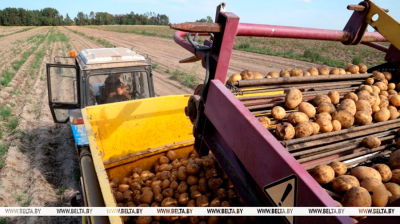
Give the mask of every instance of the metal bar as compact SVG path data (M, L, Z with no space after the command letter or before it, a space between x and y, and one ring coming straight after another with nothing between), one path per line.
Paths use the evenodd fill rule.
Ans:
M378 44L373 42L363 42L361 43L367 46L371 47L384 52L387 53L389 48L383 45Z
M206 53L203 51L196 51L194 47L187 41L182 38L187 36L187 34L186 32L178 31L174 33L174 41L185 49L187 50L196 56L202 59L203 59L206 57Z
M272 25L254 24L240 23L238 29L237 36L247 36L270 37L284 38L303 39L322 40L341 41L345 41L349 39L350 33L345 31L339 30L332 30L322 29L308 28ZM363 37L362 42L383 42L387 41L382 35L376 32L366 32Z
M396 144L387 144L389 145L382 146L372 149L367 149L363 147L355 149L353 153L348 155L342 156L338 154L326 157L301 164L304 168L305 170L309 170L313 168L318 165L325 165L335 161L343 161L349 159L354 158L371 153L385 149L388 149L394 146ZM366 150L367 151L362 151L362 150Z
M282 145L287 146L293 145L295 144L302 143L315 140L329 137L339 135L346 133L350 133L368 129L386 125L391 124L399 123L400 119L394 119L396 120L391 120L384 122L380 122L362 126L358 126L347 129L342 130L340 131L327 133L321 134L316 135L304 138L294 139L284 141L280 141Z
M346 139L353 138L366 135L367 134L371 134L379 132L386 130L395 129L399 128L398 124L390 124L392 125L385 126L381 126L361 131L343 134L338 135L330 137L331 138L326 138L316 141L308 142L300 144L294 145L292 145L288 147L287 148L288 151L298 150L303 148L312 147L329 143L339 141Z
M309 161L317 159L324 157L351 150L356 148L360 146L357 145L366 137L362 137L362 138L355 142L353 142L358 144L356 145L350 146L342 148L335 150L330 151L323 153L318 154L316 155L310 156L296 160L300 163L303 163ZM380 138L381 141L390 140L388 139L392 139L397 135L391 135L386 137Z
M348 10L359 11L361 12L365 10L365 7L361 5L348 5L347 8ZM390 10L386 9L380 8L387 13L390 12L388 11Z
M365 80L354 80L350 81L332 82L323 82L307 83L291 84L287 84L259 86L261 88L273 89L275 91L281 89L279 88L284 88L288 87L291 88L295 88L297 87L302 89L305 88L310 87L315 88L313 87L328 86L334 86L353 85L357 85L365 82ZM238 87L239 90L245 91L249 87Z
M353 165L355 164L359 164L359 163L374 159L379 158L386 155L390 154L393 152L390 150L386 150L388 151L382 151L382 152L372 156L358 159L353 161L349 163L348 162L347 164L345 160L344 162L348 167Z
M191 22L187 22L185 23L175 24L171 24L170 27L172 29L188 32L195 32L199 33L201 32L214 33L218 33L222 32L223 28L222 24L216 23L211 23Z
M364 74L359 74L337 75L324 75L314 76L292 77L286 77L276 78L264 79L242 80L235 83L233 84L236 86L242 87L247 86L264 85L273 84L281 84L286 83L284 84L295 83L311 82L324 81L337 81L341 80L358 79L364 79L368 78L372 76L372 74L366 73Z

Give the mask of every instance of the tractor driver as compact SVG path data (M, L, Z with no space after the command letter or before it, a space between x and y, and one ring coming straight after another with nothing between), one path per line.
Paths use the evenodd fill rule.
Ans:
M121 77L122 73L118 73L116 74L111 74L106 78L105 83L105 90L107 94L107 103L115 102L119 102L124 101L132 99L130 95L127 91L129 87L121 82L119 78Z

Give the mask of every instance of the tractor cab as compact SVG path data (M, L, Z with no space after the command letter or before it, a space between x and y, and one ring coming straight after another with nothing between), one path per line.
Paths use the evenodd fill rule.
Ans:
M70 119L70 110L96 105L132 100L154 97L154 89L152 75L151 60L127 48L101 48L97 49L89 49L81 51L76 57L74 52L70 52L70 57L56 57L54 63L47 64L47 71L48 93L50 109L55 123L66 123ZM73 59L76 62L68 61L62 65L61 60L69 60Z

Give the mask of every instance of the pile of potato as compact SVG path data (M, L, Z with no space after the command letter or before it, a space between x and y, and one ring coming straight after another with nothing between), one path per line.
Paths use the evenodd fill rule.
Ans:
M266 76L258 72L252 72L248 70L245 70L240 73L236 73L230 76L227 83L234 82L242 80L257 79L267 78L290 77L306 76L329 75L341 75L352 74L367 73L367 67L365 64L361 63L357 65L353 65L352 63L348 63L344 68L330 68L325 65L319 66L318 68L312 67L304 71L298 68L291 69L291 68L282 69L279 73L277 72L269 72Z
M365 84L360 86L358 92L349 92L344 95L342 99L337 91L333 90L326 95L319 95L309 102L303 101L302 91L295 89L290 89L286 94L284 105L280 106L276 106L272 108L270 117L264 116L258 118L265 128L271 128L271 118L278 121L275 128L275 133L278 139L283 140L288 140L294 138L301 138L306 137L320 133L325 133L349 128L356 124L360 126L369 124L373 122L382 122L390 120L397 119L400 115L398 108L400 105L400 96L395 89L396 83L389 83L392 77L388 72L383 73L374 71L373 77L366 79ZM381 142L375 142L378 148ZM400 82L397 87L400 89ZM372 144L362 144L366 146ZM286 111L290 111L289 115Z
M200 158L196 151L193 150L188 157L177 159L174 151L169 151L160 157L154 167L154 172L143 170L139 167L133 168L131 175L120 180L118 177L113 178L110 183L115 199L119 207L178 207L182 206L187 207L216 207L245 206L243 201L234 189L233 185L221 168L212 154ZM233 223L254 223L256 219L248 217L219 217L167 216L160 216L150 217L143 216L139 217L122 217L123 221L127 223L131 222L139 224L180 223L202 224Z
M310 173L318 183L322 184L325 188L329 188L342 197L341 203L337 202L340 206L351 207L383 207L391 203L400 198L400 149L391 154L387 165L385 164L375 164L370 167L366 166L359 166L352 168L348 173L347 167L344 163L336 161L331 163L328 165L317 165Z

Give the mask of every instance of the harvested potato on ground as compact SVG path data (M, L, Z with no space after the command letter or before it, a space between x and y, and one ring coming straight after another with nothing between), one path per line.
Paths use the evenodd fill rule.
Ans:
M372 116L368 113L365 111L357 111L354 117L355 121L356 124L359 125L366 125L371 123L372 121Z
M331 75L339 75L339 69L337 68L332 68L329 73Z
M292 75L290 76L303 76L303 71L300 69L292 69L290 74Z
M332 123L333 131L340 131L341 129L341 123L339 121L335 120L334 120L330 123Z
M354 101L354 102L358 101L358 97L357 94L354 93L354 92L350 92L346 94L345 93L343 100L348 99L350 99Z
M328 66L320 66L319 65L318 70L319 75L329 75L330 70Z
M332 121L332 117L329 113L325 112L323 112L319 114L316 116L316 119L325 118L329 120L330 121Z
M335 192L340 193L342 193L348 190L353 187L359 187L360 185L360 184L357 178L353 176L349 175L342 175L333 179L332 186Z
M379 138L375 137L367 137L362 140L362 145L367 148L371 149L379 147L381 144L381 142Z
M332 162L328 165L330 166L334 169L335 173L335 176L339 176L344 175L347 171L347 167L345 163L339 161L335 161L333 162Z
M353 66L350 66L348 70L353 74L359 74L359 67L355 65L351 65Z
M320 128L320 132L324 133L331 132L333 130L333 126L331 122L331 121L327 120L329 119L323 118L319 118L321 119L317 119L316 122L319 126Z
M374 79L372 78L367 78L365 82L365 84L370 85L372 85L374 83Z
M348 207L371 207L372 203L371 197L369 193L365 188L355 186L357 187L353 187L346 192L341 202L343 206Z
M390 111L386 108L381 108L380 110L374 113L374 120L378 122L383 122L389 120L390 116Z
M310 118L315 116L316 112L316 111L315 107L311 104L307 102L301 102L299 105L299 109L298 107L299 112L303 112L304 113Z
M372 177L377 179L381 181L382 179L380 173L376 170L370 167L362 166L358 166L354 168L353 168L350 173L351 175L356 177L359 181L361 181L369 177Z
M311 174L316 181L321 184L326 184L330 182L334 179L335 175L333 168L327 165L318 165L312 170Z
M364 188L370 193L373 207L374 206L381 207L387 206L386 205L388 201L388 194L386 189L382 182L374 178L369 177L363 180L360 184L360 186Z
M271 78L276 78L280 77L278 72L270 72L266 75L273 77Z
M302 122L308 122L309 120L309 118L305 113L301 112L292 112L287 118L288 122L289 122L294 125L298 124Z
M242 76L238 73L234 73L236 74L231 75L228 80L227 82L229 83L230 82L236 82L242 80Z
M358 100L356 103L355 101L356 111L364 111L368 113L370 115L372 114L372 110L371 106L369 102L365 100Z
M349 112L353 115L356 113L356 105L354 101L350 99L346 99L344 100L340 103L340 104L338 108L338 112L340 110L345 110Z
M331 91L328 93L328 97L331 99L331 103L335 105L339 103L340 99L340 96L338 92L336 91Z
M333 120L337 120L341 123L342 129L346 129L352 127L354 123L354 117L349 111L345 110L341 110L334 114L333 114L332 118Z
M400 195L400 186L398 184L394 183L386 183L384 184L387 190L393 195Z
M393 106L398 107L400 106L400 95L392 95L394 96L390 97L389 101Z
M376 170L380 173L382 180L382 182L387 182L391 179L392 175L390 168L387 165L383 164L374 164L374 165L370 167Z
M327 102L322 102L317 108L317 112L319 113L326 112L330 114L331 114L336 111L336 110L335 106L331 103Z
M341 75L345 75L346 73L345 69L341 68L339 68L339 74Z
M307 71L311 74L309 75L314 76L319 75L318 70L317 68L313 67L309 68Z
M398 184L400 184L400 169L395 169L393 170L392 171L392 175L391 182Z
M318 133L319 133L320 127L317 123L313 122L309 122L310 124L313 128L313 134L311 135L314 135Z
M400 150L397 150L391 154L389 160L389 166L393 169L400 169Z
M240 74L243 80L246 80L253 79L253 73L247 70L245 70L240 73Z
M331 100L329 96L327 95L320 95L316 96L313 100L313 104L316 106L317 106L323 102L327 102L331 103Z
M276 127L275 132L278 138L278 139L283 140L287 140L292 139L295 135L295 130L293 126L290 123L284 122L276 125Z
M302 92L297 89L290 89L288 93L286 94L285 101L285 106L289 109L293 109L297 107L302 101Z
M295 128L295 134L296 138L300 138L307 137L312 135L314 130L312 125L308 122L303 122L298 124L297 124Z
M259 117L258 120L266 129L270 127L271 122L269 118L265 116L261 116L263 117Z
M286 114L286 113L285 109L279 106L276 106L272 108L271 113L272 117L277 120L281 120L285 118Z
M359 73L366 73L367 71L367 66L365 64L361 63L359 64L358 65L359 69Z

